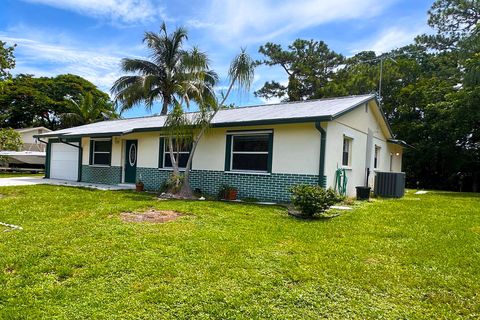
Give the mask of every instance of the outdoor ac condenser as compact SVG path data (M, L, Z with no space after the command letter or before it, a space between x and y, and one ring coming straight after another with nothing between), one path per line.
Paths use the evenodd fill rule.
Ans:
M399 198L404 196L405 190L405 173L401 172L376 172L374 188L374 194L377 196L386 197L390 197Z

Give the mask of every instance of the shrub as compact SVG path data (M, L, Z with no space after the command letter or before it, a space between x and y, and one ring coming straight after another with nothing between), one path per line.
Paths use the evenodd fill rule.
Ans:
M166 181L165 180L160 189L161 192L166 192L174 194L178 192L180 189L183 182L183 175L177 175L173 173L172 173Z
M341 201L342 199L334 190L330 189L325 189L321 187L312 185L296 185L290 189L292 196L292 204L305 215L311 216L322 213L331 206Z

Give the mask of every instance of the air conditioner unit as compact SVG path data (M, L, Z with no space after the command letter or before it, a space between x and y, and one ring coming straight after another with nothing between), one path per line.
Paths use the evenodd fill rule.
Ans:
M401 172L376 172L375 178L374 189L374 194L377 196L385 197L400 198L404 196L405 190L405 173Z

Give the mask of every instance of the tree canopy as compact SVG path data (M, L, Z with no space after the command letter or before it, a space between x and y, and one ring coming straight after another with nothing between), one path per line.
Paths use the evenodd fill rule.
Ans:
M11 78L8 82L4 83L3 89L0 93L0 127L5 127L18 128L36 126L44 126L53 130L72 125L72 123L62 121L62 115L72 112L72 107L71 99L78 100L85 94L90 94L94 100L110 101L109 96L100 90L93 84L82 77L70 74L61 75L54 77L41 77L37 78L32 75L21 74ZM104 119L102 117L98 117L96 121ZM114 108L112 104L110 108Z
M371 51L361 52L349 58L345 58L331 50L321 41L297 40L284 51L280 45L268 43L258 50L267 57L262 61L265 65L282 67L288 78L288 85L281 85L276 82L268 82L255 94L266 98L277 97L288 101L379 92L380 65L382 65L382 90L380 100L397 138L405 140L415 148L405 149L404 164L408 185L433 188L473 190L478 192L480 181L480 64L479 11L478 0L436 0L430 9L428 23L435 30L433 34L418 36L413 44L378 55Z

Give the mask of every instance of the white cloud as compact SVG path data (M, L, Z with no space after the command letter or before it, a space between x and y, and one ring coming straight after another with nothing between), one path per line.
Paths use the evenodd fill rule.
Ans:
M163 7L151 0L23 0L23 1L51 6L61 9L73 11L83 15L96 17L105 18L114 22L135 23L150 21L163 14Z
M422 26L407 24L403 24L400 26L393 26L385 29L378 34L371 38L362 40L356 43L351 46L351 53L357 53L363 51L375 51L377 55L412 43L416 36L429 31L427 27L422 25Z
M362 1L354 0L338 0L334 1L314 0L281 1L267 0L214 0L206 13L202 12L203 20L194 20L200 27L208 27L213 24L211 29L224 40L241 39L243 43L263 42L286 33L293 33L306 28L323 24L353 19L372 17L378 15L387 7L396 0L366 0Z
M0 38L4 41L18 44L15 50L16 62L16 67L13 71L15 74L24 73L34 74L36 76L54 76L61 74L72 73L83 77L95 84L104 91L108 91L116 79L122 74L120 70L120 60L124 57L133 55L109 48L107 53L106 48L97 48L83 49L82 46L65 45L57 43L47 43L39 40L8 36L0 33ZM115 56L110 52L116 52Z

